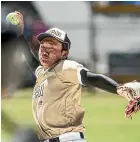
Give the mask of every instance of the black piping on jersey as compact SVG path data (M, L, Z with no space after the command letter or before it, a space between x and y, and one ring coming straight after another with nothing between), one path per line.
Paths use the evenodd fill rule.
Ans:
M91 72L84 69L83 68L80 72L81 77L81 81L83 85L89 85L94 86L98 88L102 89L109 92L117 94L116 88L119 84L117 82L110 78L104 75L100 74L95 74Z

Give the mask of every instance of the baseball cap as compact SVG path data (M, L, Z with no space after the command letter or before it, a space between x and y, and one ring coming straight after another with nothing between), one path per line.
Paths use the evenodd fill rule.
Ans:
M53 37L59 41L65 44L67 49L71 49L70 48L71 43L69 38L68 37L66 32L60 29L56 28L52 28L43 33L40 33L37 37L38 40L41 41L45 38L48 37Z

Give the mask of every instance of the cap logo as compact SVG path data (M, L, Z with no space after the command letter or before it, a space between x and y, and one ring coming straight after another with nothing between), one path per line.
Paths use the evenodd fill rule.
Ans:
M59 29L53 28L55 29L51 29L46 32L47 33L48 33L53 36L63 41L64 41L66 33Z
M62 33L58 32L60 31L51 30L50 33L51 34L55 36L61 37Z

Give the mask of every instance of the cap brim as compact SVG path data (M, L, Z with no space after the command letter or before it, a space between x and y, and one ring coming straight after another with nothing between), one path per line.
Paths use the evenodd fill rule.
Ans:
M45 38L47 37L51 37L55 38L55 37L47 33L42 33L38 35L37 38L40 42L41 41Z

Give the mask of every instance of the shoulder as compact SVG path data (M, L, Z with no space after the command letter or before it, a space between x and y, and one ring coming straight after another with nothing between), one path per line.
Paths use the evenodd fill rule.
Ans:
M71 60L64 60L64 61L63 65L62 70L70 69L74 69L75 70L79 68L83 67L83 65L75 61Z
M35 71L35 72L36 77L43 68L42 66L38 66Z

